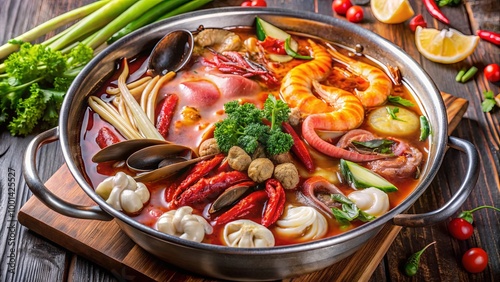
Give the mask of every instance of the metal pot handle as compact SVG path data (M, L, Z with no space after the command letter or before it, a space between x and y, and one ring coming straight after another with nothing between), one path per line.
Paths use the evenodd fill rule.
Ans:
M450 136L449 138L448 145L452 148L459 150L465 153L468 158L468 165L465 177L461 185L453 197L439 209L431 212L420 214L402 214L395 216L392 220L392 224L409 227L422 227L438 223L452 216L460 208L474 188L479 175L479 156L477 151L473 144L468 141L458 138Z
M48 207L57 212L63 215L83 219L111 220L113 217L106 213L98 206L82 206L69 203L63 200L51 192L43 183L38 174L36 162L37 153L41 146L55 141L59 139L59 134L58 127L55 127L36 136L29 144L25 153L23 163L23 172L26 183L35 196Z

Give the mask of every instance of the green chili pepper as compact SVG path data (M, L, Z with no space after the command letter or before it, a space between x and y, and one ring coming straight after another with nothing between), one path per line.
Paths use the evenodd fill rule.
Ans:
M426 249L431 245L435 243L435 241L426 246L421 250L411 255L406 262L404 269L406 275L409 276L413 276L417 273L421 256Z
M463 83L464 83L471 79L477 73L478 69L477 67L473 66L462 76L460 81Z
M455 80L458 82L460 82L462 78L466 72L466 69L464 68L460 70L456 76Z

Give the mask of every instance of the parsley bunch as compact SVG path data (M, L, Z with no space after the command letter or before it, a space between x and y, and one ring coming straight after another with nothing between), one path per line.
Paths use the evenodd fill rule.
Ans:
M93 55L93 50L88 46L81 44L72 49L67 55L57 51L53 51L49 48L40 44L33 45L29 43L21 43L19 51L10 55L4 62L6 72L0 75L0 125L6 125L12 135L29 135L38 123L43 122L43 127L48 128L56 125L59 111L65 93L72 81L81 70L85 64L89 62Z
M271 155L275 155L288 152L293 144L293 140L290 135L281 131L281 124L288 120L290 110L287 104L282 101L278 100L273 96L269 95L264 104L264 108L261 110L251 103L239 104L237 100L226 103L224 107L227 116L224 120L217 122L215 126L214 136L221 151L226 152L233 146L238 146L244 149L247 153L252 154L261 144L265 147L267 152ZM270 121L270 126L266 125L265 120Z

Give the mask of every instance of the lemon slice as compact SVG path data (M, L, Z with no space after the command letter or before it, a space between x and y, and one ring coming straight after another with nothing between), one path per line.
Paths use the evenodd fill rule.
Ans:
M373 14L375 18L381 22L391 24L396 24L401 23L411 18L415 14L408 0L371 0L371 9Z
M474 35L465 35L454 29L450 28L449 30L443 29L442 31L432 28L423 28L418 26L415 33L415 40L417 48L422 55L431 61L440 63L449 64L455 63L463 60L473 53L479 41L479 37Z

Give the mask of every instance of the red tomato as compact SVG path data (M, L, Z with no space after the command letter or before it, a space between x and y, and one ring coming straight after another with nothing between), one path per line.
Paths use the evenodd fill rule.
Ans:
M491 82L496 82L500 81L500 66L497 64L488 64L484 69L484 74L488 81L489 80Z
M267 4L265 0L250 0L242 3L241 6L252 7L267 7Z
M351 7L352 7L352 4L350 0L334 0L332 3L332 10L336 13L340 15L346 15L347 10Z
M461 240L465 240L471 237L473 233L473 227L471 223L462 218L453 218L448 225L448 229L451 235L455 238Z
M486 269L488 262L488 256L486 252L482 249L480 248L472 248L465 252L465 253L462 258L462 263L464 267L468 272L473 273L477 273L481 272L485 269Z
M356 6L356 5L349 8L346 13L346 17L349 22L357 23L362 21L364 14L363 10L361 6Z

